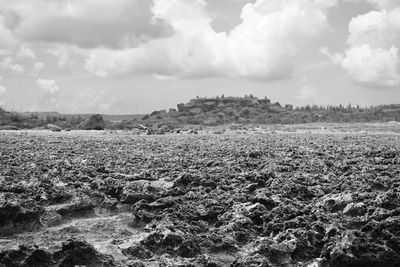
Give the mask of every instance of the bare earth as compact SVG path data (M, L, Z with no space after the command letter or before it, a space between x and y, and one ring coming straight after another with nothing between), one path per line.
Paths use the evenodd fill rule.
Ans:
M129 132L90 132L78 131L55 133L44 131L0 132L0 266L295 266L400 266L400 126L395 123L381 124L272 126L268 127L255 126L245 129L227 129L222 135L220 129L209 129L196 135L175 134L158 136L133 135Z

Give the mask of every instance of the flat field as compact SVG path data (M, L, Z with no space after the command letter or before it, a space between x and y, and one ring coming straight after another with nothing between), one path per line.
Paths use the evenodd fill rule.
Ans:
M396 133L338 132L322 131L315 132L266 131L247 134L242 130L238 133L185 135L140 136L122 132L0 132L0 266L280 266L400 266L400 135Z

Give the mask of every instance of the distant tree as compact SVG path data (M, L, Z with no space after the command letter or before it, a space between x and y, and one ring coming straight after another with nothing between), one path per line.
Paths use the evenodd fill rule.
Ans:
M31 114L30 114L29 118L32 119L38 119L38 114L37 113L33 113Z

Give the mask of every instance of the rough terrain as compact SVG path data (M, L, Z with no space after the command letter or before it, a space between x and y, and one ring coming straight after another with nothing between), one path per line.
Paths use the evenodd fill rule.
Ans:
M227 266L400 266L400 134L334 133L306 133L218 134L140 136L127 133L47 132L0 132L0 266Z

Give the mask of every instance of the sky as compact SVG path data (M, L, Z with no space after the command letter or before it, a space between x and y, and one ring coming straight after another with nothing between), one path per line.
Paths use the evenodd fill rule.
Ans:
M349 104L363 106L400 103L400 0L34 0L0 0L0 106L9 110L22 111L54 111L68 113L140 114L173 107L196 97L231 96L253 95L262 98L267 97L282 104L304 105L308 104L327 105Z

